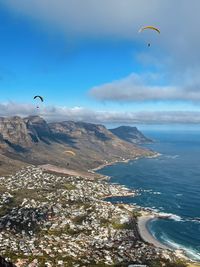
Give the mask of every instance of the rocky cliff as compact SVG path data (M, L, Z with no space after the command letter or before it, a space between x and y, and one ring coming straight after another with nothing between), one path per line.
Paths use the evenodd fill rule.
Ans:
M0 161L2 158L2 166L6 167L6 162L13 161L8 164L18 167L19 163L26 164L52 164L73 169L86 170L96 167L107 162L148 155L153 154L150 151L140 148L121 139L103 126L89 123L68 121L64 122L47 123L45 120L37 116L32 116L27 118L14 117L8 118L0 118ZM65 151L73 151L74 155L69 153ZM2 172L1 167L0 172Z
M154 141L149 138L148 138L135 127L127 126L121 126L114 129L110 129L111 132L115 135L121 139L134 144L139 144L150 143Z

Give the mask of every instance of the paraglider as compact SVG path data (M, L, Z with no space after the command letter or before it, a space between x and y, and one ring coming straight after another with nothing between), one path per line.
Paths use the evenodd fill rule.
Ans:
M148 29L156 31L160 34L161 33L159 29L153 26L145 26L139 29L139 33L143 32L143 31Z
M40 98L39 99L42 101L40 102L44 102L44 100L42 96L37 95L33 97L35 98L34 99ZM36 107L39 108L39 106Z
M70 158L76 156L76 153L74 151L70 150L67 150L63 152L63 154L67 154L68 160L70 156ZM68 166L71 164L68 162L67 165Z
M152 30L158 33L158 34L162 33L159 31L161 30L153 26L145 26L141 28L140 28L138 32L141 33L146 30ZM152 46L150 45L152 44L148 43L148 47Z
M62 153L66 154L69 154L73 156L77 155L76 154L75 152L70 150L67 150Z

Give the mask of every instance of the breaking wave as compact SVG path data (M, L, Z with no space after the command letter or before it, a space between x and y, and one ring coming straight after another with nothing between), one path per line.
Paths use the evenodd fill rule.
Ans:
M170 213L160 212L159 215L160 216L164 218L167 217L165 218L170 219L176 221L183 221L183 219L178 215Z
M200 261L200 253L197 253L199 252L189 247L186 247L175 242L169 238L166 234L162 234L161 237L163 243L172 248L177 250L181 250L183 251L185 255L194 260L196 260Z
M179 155L164 155L165 158L170 159L175 159L179 157Z

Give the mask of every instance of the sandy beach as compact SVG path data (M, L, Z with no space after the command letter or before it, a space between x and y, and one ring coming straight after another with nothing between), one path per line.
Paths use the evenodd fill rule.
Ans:
M192 260L187 256L183 250L179 249L173 249L163 244L153 237L153 236L149 231L147 227L147 223L158 216L152 214L147 215L145 214L138 218L138 230L141 237L144 241L154 245L156 247L163 249L171 250L175 253L178 258L183 259L189 263L188 267L196 267L200 266L200 264Z
M171 249L160 242L152 236L147 228L147 223L151 220L155 218L155 215L142 215L142 216L138 218L138 229L141 237L144 241L154 245L155 246L164 249Z

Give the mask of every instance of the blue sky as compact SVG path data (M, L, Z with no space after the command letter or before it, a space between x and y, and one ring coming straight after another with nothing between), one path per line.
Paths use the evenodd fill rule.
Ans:
M74 106L83 106L100 105L88 96L89 89L96 85L98 85L124 77L132 72L142 72L142 67L136 63L134 55L140 49L139 44L135 44L130 41L111 40L107 39L99 40L86 39L78 40L71 40L59 32L54 31L50 32L46 31L28 18L12 13L1 5L0 14L0 31L1 39L0 60L1 80L0 85L1 93L0 97L1 101L9 101L7 100L26 102L32 102L32 99L35 94L42 94L48 104Z
M56 1L36 0L32 2L23 0L0 0L0 34L1 38L0 51L0 97L1 115L20 115L24 116L39 113L48 119L65 119L85 120L90 121L93 117L95 122L118 123L156 123L199 123L198 117L200 97L200 87L198 50L200 39L191 27L200 21L196 8L200 6L199 0L193 0L193 7L183 0L177 14L176 4L171 0L164 4L157 0L151 0L151 5L147 6L145 0L135 0L97 1L86 0L83 4L80 0L60 0ZM141 26L151 24L160 28L161 34L149 31L138 35L138 30ZM42 95L45 101L40 110L35 110L35 102L32 97L37 94ZM187 17L187 27L179 28L186 19ZM171 9L170 20L165 15ZM147 120L144 114L151 114ZM148 42L151 42L151 48L147 47ZM177 115L175 120L173 113Z

